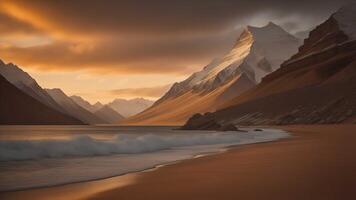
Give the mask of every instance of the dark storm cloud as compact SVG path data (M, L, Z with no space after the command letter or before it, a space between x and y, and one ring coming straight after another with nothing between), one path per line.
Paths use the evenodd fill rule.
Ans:
M191 65L198 66L206 63L232 46L234 39L238 37L238 28L246 24L262 25L271 20L277 22L289 31L297 32L315 25L326 19L333 11L350 0L324 0L296 1L274 0L267 1L255 0L153 0L146 1L142 0L110 0L92 1L84 0L68 1L50 0L46 1L38 0L16 0L8 1L4 0L0 4L0 30L6 30L10 32L23 32L36 35L46 33L53 38L53 42L45 45L26 47L4 47L0 48L1 55L21 64L33 65L43 69L87 69L101 71L111 71L139 73L153 72L168 73L180 73L187 70Z
M28 9L38 13L54 23L58 28L82 31L91 31L95 32L116 31L122 32L135 31L153 32L156 33L181 31L185 32L222 30L235 25L240 21L261 12L269 12L273 13L278 17L294 14L306 17L311 17L324 18L337 9L341 5L347 2L352 2L349 0L314 0L304 1L268 0L264 1L260 0L175 0L152 0L148 1L138 0L113 0L91 1L84 0L68 1L60 1L25 0L18 1L21 8Z
M61 41L42 45L23 48L21 47L6 47L0 48L0 55L5 56L8 61L18 60L18 64L25 66L32 65L41 70L51 70L56 71L57 69L68 71L79 69L86 69L94 72L111 73L109 72L130 73L174 73L178 74L191 72L193 65L198 67L202 60L207 62L212 58L226 51L222 44L227 44L232 43L235 38L229 36L237 34L234 31L234 34L228 33L223 36L215 36L187 37L158 37L126 39L124 40L113 38L107 38L98 42L92 47L90 43L86 44L66 42Z

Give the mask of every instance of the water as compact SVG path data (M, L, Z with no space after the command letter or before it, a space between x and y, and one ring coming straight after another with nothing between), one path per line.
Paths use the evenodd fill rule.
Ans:
M193 158L196 156L224 151L228 146L270 141L289 136L286 132L274 129L265 129L261 131L255 131L251 129L245 129L249 132L186 131L173 130L176 127L129 127L107 126L0 126L0 191L7 191L64 184L105 178L148 169L156 166Z

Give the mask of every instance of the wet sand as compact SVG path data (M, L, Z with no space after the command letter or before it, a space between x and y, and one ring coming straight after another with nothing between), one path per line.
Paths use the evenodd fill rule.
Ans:
M126 176L112 179L113 187L103 187L104 189L93 192L93 188L104 186L106 180L40 189L0 194L0 199L47 199L53 197L57 199L118 199L122 200L151 199L190 199L194 200L207 199L295 199L356 199L356 125L324 125L322 126L296 126L280 127L294 134L292 138L260 144L245 145L234 148L227 152L220 154L188 160L151 171L142 173L137 173L130 178L129 184L124 184ZM79 197L77 196L79 190L83 195ZM91 187L84 187L89 183Z

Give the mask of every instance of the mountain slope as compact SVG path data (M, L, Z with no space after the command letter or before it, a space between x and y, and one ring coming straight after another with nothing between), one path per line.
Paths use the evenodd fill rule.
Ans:
M193 74L187 79L179 83L175 83L168 92L151 107L143 112L135 116L123 121L123 123L130 124L138 124L175 125L184 123L187 119L195 113L202 113L210 111L215 111L221 104L232 99L251 88L261 81L262 77L276 70L282 62L298 51L296 50L299 45L298 39L291 35L275 24L271 23L261 28L248 26L242 33L236 42L232 50L222 57L214 60L202 70Z
M351 123L356 122L356 39L354 34L356 14L356 4L352 4L339 10L335 13L326 21L314 29L304 43L299 49L298 53L282 64L281 68L265 77L261 83L254 88L235 98L222 105L219 111L202 116L197 115L189 120L184 128L193 129L198 128L213 121L222 125L231 123L236 124L250 125L255 124L300 124L323 123Z
M96 110L94 111L98 110L104 106L102 103L98 102L96 102L93 106L93 110Z
M78 105L60 89L46 89L46 92L60 105L65 109L66 113L69 113L70 115L75 117L81 120L86 123L91 124L100 124L107 123L106 121L98 117L89 111L85 109Z
M70 98L77 104L85 109L89 111L98 117L104 120L109 123L115 123L125 118L120 114L107 105L103 105L99 102L93 105L79 96L71 96Z
M17 66L11 63L6 64L2 61L0 59L0 74L4 77L11 83L18 88L27 94L41 102L46 105L56 110L64 113L65 112L62 107L55 102L47 93L44 89L40 87L36 81L27 73L25 72Z
M121 115L125 117L129 117L141 112L149 107L154 103L153 101L142 98L136 98L134 99L127 100L125 99L116 99L113 101L107 104L109 106L117 112L121 114Z
M89 111L93 113L94 113L98 110L104 106L105 105L103 105L99 102L97 102L97 103L93 105L91 104L87 101L81 97L80 96L72 95L74 96L70 96L70 97L75 103Z
M82 124L84 123L70 116L61 113L43 104L34 98L26 94L19 89L13 85L6 79L0 75L0 124L15 125L53 125L59 125Z
M125 118L110 107L107 105L105 105L94 113L94 114L102 119L103 119L107 122L111 123L115 123Z

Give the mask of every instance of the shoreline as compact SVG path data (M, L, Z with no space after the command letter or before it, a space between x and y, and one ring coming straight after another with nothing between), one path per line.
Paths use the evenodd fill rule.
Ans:
M56 188L61 189L61 187L69 187L78 185L82 184L93 183L97 183L104 182L109 179L121 179L121 177L132 176L139 176L144 173L158 170L160 168L177 164L183 162L197 159L209 156L213 156L215 155L222 154L231 150L242 146L267 143L287 139L291 137L291 133L284 131L286 135L280 138L267 141L259 141L252 143L231 144L221 148L221 149L214 151L201 153L194 155L190 158L182 159L157 165L140 170L136 170L120 174L104 177L97 178L88 180L81 180L72 182L50 185L38 186L9 190L0 191L0 198L5 198L5 196L10 196L10 200L13 194L18 193L30 193L33 191L51 190ZM281 130L283 129L268 127L263 127L267 130ZM248 126L243 128L249 128Z
M303 130L303 126L285 126L283 127L268 127L271 128L278 128L287 131L290 135L289 137L267 142L261 142L256 144L233 145L222 152L216 152L211 154L200 156L163 165L163 167L158 166L141 171L113 177L108 179L117 179L117 181L122 183L126 181L118 179L124 179L128 177L134 179L134 181L127 184L116 186L88 195L81 199L114 199L117 197L131 197L128 199L142 199L134 195L136 193L130 192L132 188L138 192L142 190L146 193L148 189L143 189L141 185L147 182L154 182L155 177L159 177L160 181L167 173L164 171L190 167L191 166L196 168L196 164L200 166L207 160L211 160L213 162L227 155L245 153L264 146L277 146L282 145L285 143L293 143L306 137L315 137L309 135L307 130ZM85 190L86 185L94 182L94 185L104 185L108 178L93 181L88 181L60 186L42 188L12 192L5 192L0 194L0 197L7 199L15 199L24 195L45 194L57 193L55 188L64 189L70 193L75 192L77 186ZM173 191L169 192L165 192L160 195L155 191L154 193L159 200L163 195L165 198L168 193L175 194ZM343 127L348 126L350 127L345 129L356 130L356 125L332 125L332 127L338 126ZM315 127L323 127L327 129L331 125L321 126L316 125L312 126L304 126L304 129ZM74 197L66 195L66 198L57 198L60 199L73 199L67 197ZM169 176L175 176L174 174L168 173ZM187 186L193 183L186 182ZM218 182L212 185L219 186ZM162 185L160 186L164 188L168 186ZM199 178L205 178L200 175ZM257 190L264 188L255 188ZM39 198L31 198L35 200ZM199 190L195 191L199 193ZM185 192L184 194L190 194ZM47 199L44 196L43 199ZM178 183L179 185L183 183Z
M116 175L111 176L103 177L87 180L82 180L71 182L60 184L42 186L25 188L21 189L8 190L2 191L0 189L0 198L2 194L18 192L25 192L33 190L40 190L44 189L60 187L73 185L86 183L103 181L109 179L113 179L131 175L135 176L140 174L157 170L160 168L167 166L173 165L187 160L190 160L212 155L224 153L230 149L223 150L225 149L220 150L222 151L195 155L191 158L180 160L170 162L162 164L155 165L155 166L140 170L132 171ZM265 143L263 142L258 142L261 143ZM270 141L268 142L272 142L274 141ZM247 145L249 144L245 144L243 145ZM235 145L238 146L240 145Z
M275 141L259 144L252 144L239 146L221 154L204 157L200 159L188 160L148 173L138 176L134 184L104 192L93 196L88 199L190 199L194 200L199 199L296 199L354 199L356 195L356 161L354 157L356 137L356 125L296 125L291 126L271 127L272 128L281 128L291 133L292 137Z

